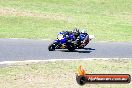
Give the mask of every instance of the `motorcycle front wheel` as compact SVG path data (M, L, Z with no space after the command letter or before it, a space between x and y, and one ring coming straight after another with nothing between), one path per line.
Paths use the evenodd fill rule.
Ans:
M55 49L55 45L54 44L50 44L48 47L49 52L50 51L54 51Z

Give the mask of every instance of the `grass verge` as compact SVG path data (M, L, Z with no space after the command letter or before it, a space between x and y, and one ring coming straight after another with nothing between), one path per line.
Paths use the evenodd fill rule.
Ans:
M48 39L55 39L57 32L64 30L70 30L75 27L82 29L88 29L89 34L94 34L96 38L95 40L98 41L131 41L132 39L132 5L131 7L132 0L79 0L78 1L74 0L18 0L0 0L0 38L19 38Z
M122 73L127 74L125 73L132 75L132 61L130 58L129 60L125 59L118 59L100 60L102 59L98 60L94 59L96 60L89 60L71 61L58 61L48 62L30 63L20 63L9 65L2 67L0 67L0 88L40 88L131 88L132 84L132 83L128 84L87 84L83 86L79 86L76 82L75 77L76 76L75 74L78 66L81 65L87 70L87 73L92 73L99 74L97 73L104 74L112 74L116 73L117 74L119 73L124 74Z

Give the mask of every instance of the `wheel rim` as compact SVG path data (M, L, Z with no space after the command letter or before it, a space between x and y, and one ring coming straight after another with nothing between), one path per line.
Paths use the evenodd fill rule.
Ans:
M54 46L50 46L49 49L51 51L55 50L55 47Z

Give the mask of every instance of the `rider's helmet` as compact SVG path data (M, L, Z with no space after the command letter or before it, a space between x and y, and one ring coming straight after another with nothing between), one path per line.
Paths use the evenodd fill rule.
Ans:
M81 33L80 32L78 28L74 28L73 31L73 32L77 33Z
M72 32L75 37L77 38L80 34L80 32L78 28L75 28Z

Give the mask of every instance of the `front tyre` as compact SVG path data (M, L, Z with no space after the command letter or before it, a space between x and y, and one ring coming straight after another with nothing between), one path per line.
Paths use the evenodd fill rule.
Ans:
M49 52L50 51L54 51L55 49L55 45L54 44L50 44L48 47Z

